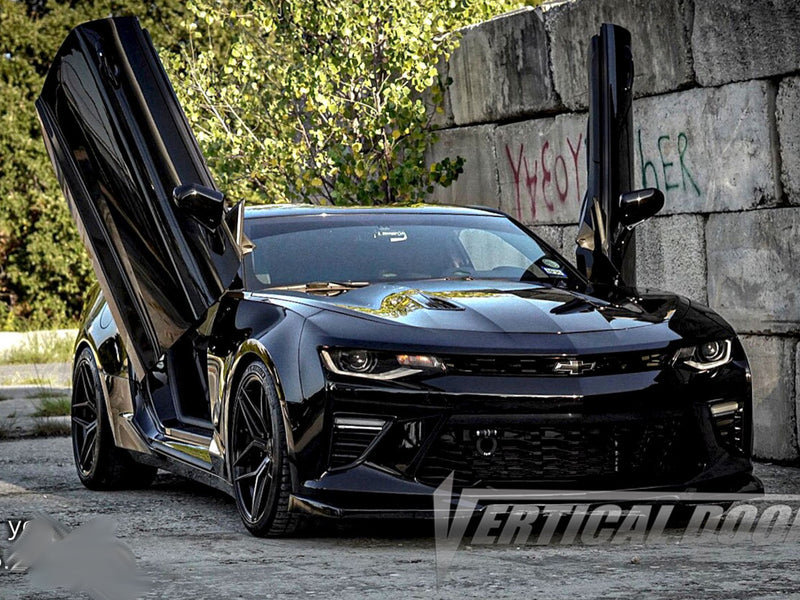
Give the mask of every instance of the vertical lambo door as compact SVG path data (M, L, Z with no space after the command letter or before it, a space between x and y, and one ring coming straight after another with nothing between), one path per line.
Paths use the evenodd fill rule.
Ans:
M630 32L619 26L604 23L599 34L592 37L589 55L589 116L587 130L587 161L588 183L580 214L575 263L592 283L614 286L624 285L635 286L635 270L632 261L633 253L629 251L634 227L655 214L663 207L664 197L658 189L634 190L632 142L633 135L632 108L634 68Z
M134 17L103 19L81 25L70 33L54 60L36 105L47 149L113 315L138 378L143 376L186 331L198 324L234 279L242 259L236 224L242 211L226 207L223 195L216 189L195 139L149 37Z

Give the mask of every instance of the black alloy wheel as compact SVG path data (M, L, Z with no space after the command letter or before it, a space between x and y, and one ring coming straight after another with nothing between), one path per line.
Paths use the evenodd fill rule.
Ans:
M76 364L73 379L71 415L71 424L74 458L80 477L89 477L93 471L97 458L97 442L99 417L98 412L98 400L103 401L95 382L93 360L88 360L83 353Z
M276 390L272 379L263 363L253 362L244 372L236 389L231 411L229 457L231 478L238 510L244 524L251 533L258 536L280 536L292 534L299 525L299 515L288 512L291 483L287 455L285 431Z
M90 489L99 490L146 487L152 482L158 472L156 467L137 463L126 450L116 447L107 414L104 394L98 369L93 352L88 348L84 348L76 357L73 370L71 408L71 433L74 459L78 475L83 485Z

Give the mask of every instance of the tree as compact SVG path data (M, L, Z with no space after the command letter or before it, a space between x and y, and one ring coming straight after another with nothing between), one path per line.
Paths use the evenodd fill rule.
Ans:
M178 0L156 3L140 0L98 0L82 2L31 0L24 2L0 0L0 157L0 312L0 329L27 327L51 327L74 322L81 309L85 293L93 279L89 263L46 153L35 113L34 104L50 62L70 29L82 22L111 15L135 14L150 29L157 45L170 45L183 30L178 24L182 21L183 5Z
M437 67L458 44L454 29L496 15L520 4L507 0L277 0L262 3L237 0L197 0L189 5L189 41L182 54L172 57L170 64L182 84L177 92L221 187L231 196L270 202L314 201L336 204L376 204L420 201L436 184L449 185L462 170L463 159L454 157L426 167L425 154L435 136L430 105L441 110L444 86Z

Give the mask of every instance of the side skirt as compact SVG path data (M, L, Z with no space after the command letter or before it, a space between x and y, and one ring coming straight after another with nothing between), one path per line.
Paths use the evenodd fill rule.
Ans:
M159 453L149 454L144 454L136 452L131 452L131 456L138 462L156 467L188 479L207 485L225 493L230 496L234 495L231 484L219 476L208 471L198 466L194 466L186 463L183 459Z

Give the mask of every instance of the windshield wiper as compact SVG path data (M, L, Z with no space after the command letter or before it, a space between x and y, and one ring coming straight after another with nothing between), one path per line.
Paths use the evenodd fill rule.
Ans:
M311 293L328 296L335 296L350 290L368 286L371 282L361 281L348 281L344 282L330 281L313 281L301 284L278 286L267 288L269 290L275 290L298 291L306 293Z

